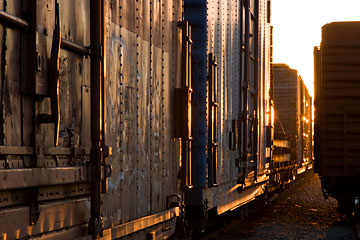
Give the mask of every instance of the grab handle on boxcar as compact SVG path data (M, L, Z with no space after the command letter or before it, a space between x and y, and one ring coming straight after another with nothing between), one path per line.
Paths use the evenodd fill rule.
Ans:
M47 74L48 80L48 92L51 102L51 114L39 114L38 119L39 123L54 123L54 146L57 147L59 138L60 118L60 112L59 89L59 58L61 42L60 20L59 5L58 1L55 0L55 24L53 34L53 39L50 58L49 64L48 75Z
M60 119L59 84L59 57L61 41L60 21L59 4L57 0L56 0L55 7L55 25L53 35L53 39L50 59L50 63L48 75L49 89L49 93L51 101L51 114L54 121L54 146L56 147L58 144L59 135Z

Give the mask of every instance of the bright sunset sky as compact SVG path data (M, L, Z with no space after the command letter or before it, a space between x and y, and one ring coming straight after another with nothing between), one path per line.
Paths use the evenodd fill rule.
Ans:
M360 0L272 0L272 24L274 27L274 63L284 63L288 65L292 68L298 70L309 90L311 95L313 95L313 46L320 46L321 36L321 27L327 23L337 21L360 21Z

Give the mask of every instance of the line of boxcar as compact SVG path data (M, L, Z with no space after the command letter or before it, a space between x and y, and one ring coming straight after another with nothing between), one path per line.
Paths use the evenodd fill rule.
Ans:
M274 144L272 174L271 183L275 186L282 185L295 178L296 175L302 173L312 167L313 158L312 153L312 144L313 138L312 123L312 99L299 73L285 64L273 64L273 82L272 86L275 113L274 124Z
M165 239L175 234L186 237L186 227L192 225L198 232L203 229L210 211L221 214L245 204L268 191L270 175L275 169L273 162L273 97L270 93L271 69L270 1L266 0L111 0L13 0L0 2L0 136L0 235L2 239L40 238L45 239L89 239L94 238Z
M360 77L359 50L360 22L335 22L323 26L322 31L322 38L321 47L314 48L315 62L315 168L321 178L322 187L325 194L335 197L338 201L339 210L346 213L352 213L355 209L355 199L360 197L359 187L358 189L360 172L359 158L360 138L359 123L360 117L358 104L360 99Z

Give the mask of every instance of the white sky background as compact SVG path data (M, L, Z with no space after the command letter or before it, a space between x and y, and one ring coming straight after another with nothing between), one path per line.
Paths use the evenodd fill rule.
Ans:
M273 37L274 55L274 63L284 63L290 66L290 68L297 69L309 90L313 97L313 83L314 79L313 68L313 46L320 46L321 38L321 27L327 23L338 21L360 21L360 0L271 0L272 8L271 23L274 27Z

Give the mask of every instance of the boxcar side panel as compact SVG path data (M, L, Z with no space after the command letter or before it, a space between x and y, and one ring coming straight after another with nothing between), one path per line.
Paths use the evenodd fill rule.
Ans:
M27 21L32 18L28 32L22 29L1 25L1 99L3 108L0 145L1 157L1 175L5 177L0 187L0 199L9 199L0 203L1 224L0 234L8 239L21 238L72 227L86 223L89 218L89 198L90 188L88 183L91 176L86 165L90 154L90 103L89 60L75 51L61 45L58 61L59 67L59 120L58 142L54 120L49 120L55 113L51 111L51 103L57 100L50 97L51 86L50 82L56 81L57 76L48 77L50 64L55 64L49 59L54 35L56 6L53 1L8 1L6 7L1 4L3 10ZM59 15L61 36L64 41L80 46L89 45L89 2L82 0L75 5L69 1L60 1ZM83 46L82 51L87 51Z
M90 161L91 137L91 96L92 88L90 81L90 60L95 55L89 53L90 37L90 0L73 1L59 0L59 15L55 1L17 1L8 1L6 8L1 1L0 8L9 13L28 21L25 27L11 27L0 24L0 97L2 111L0 129L0 175L3 180L0 189L0 236L10 239L34 236L43 237L63 237L73 239L91 234L87 230L91 210L91 202L89 196L91 192L90 182L94 181L93 167ZM136 220L142 222L141 226L158 232L162 230L161 223L167 221L168 226L175 224L174 218L179 215L178 209L170 207L169 196L181 194L179 183L180 148L179 139L173 139L174 88L179 85L181 74L180 30L178 24L182 16L182 2L164 0L140 1L114 1L104 0L105 46L104 90L105 94L105 144L113 148L113 155L107 159L112 168L111 174L108 178L108 188L103 190L101 207L107 236L118 237L132 233L129 227ZM56 45L56 27L61 31L61 44ZM162 231L162 237L172 234L175 228L169 227L167 231ZM51 72L49 66L56 66L58 60L59 76L56 71ZM59 101L59 111L52 109L58 97ZM52 51L59 51L59 57L50 58ZM141 231L137 236L146 238L147 231ZM55 92L59 78L59 95ZM55 23L55 17L59 17L59 27ZM57 130L57 118L60 125Z
M228 1L212 0L210 1L185 1L185 19L189 21L193 29L193 51L192 55L193 81L193 122L194 136L192 148L193 169L198 169L194 186L202 189L196 189L189 192L187 202L191 205L201 205L205 202L209 209L218 207L218 214L247 202L250 196L261 194L263 190L252 188L255 180L264 181L266 176L262 179L266 162L265 138L266 113L269 76L269 72L263 72L269 65L269 25L266 14L268 6L267 1ZM217 79L215 95L218 106L216 110L211 110L208 104L211 100L210 88L212 84L212 79ZM213 139L213 133L209 132L214 119L209 113L216 111L216 133ZM239 194L231 189L245 186L251 189L246 193ZM210 56L215 56L217 73L215 78L210 69L214 66ZM212 142L215 138L218 145L215 148ZM210 154L216 151L216 158ZM215 167L215 173L212 172Z
M181 194L177 185L178 181L179 161L179 146L174 139L173 126L173 92L179 77L178 71L178 57L181 53L178 45L180 32L178 25L181 12L178 8L180 4L174 1L116 1L108 2L110 16L107 23L108 29L106 35L107 39L107 76L106 81L107 87L107 144L113 146L113 155L108 161L113 167L112 175L109 180L109 191L103 195L104 201L103 209L105 218L105 227L120 233L121 225L151 215L160 213L168 209L168 196Z
M360 172L359 155L359 114L358 102L360 98L359 91L359 57L360 53L358 48L360 32L359 31L359 22L340 22L325 25L322 30L321 57L321 65L320 82L315 85L319 87L319 93L316 105L316 117L320 116L320 122L317 129L318 151L317 156L320 164L319 175L326 177L358 177Z

